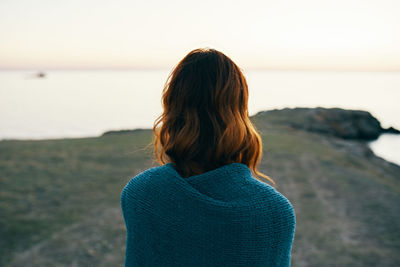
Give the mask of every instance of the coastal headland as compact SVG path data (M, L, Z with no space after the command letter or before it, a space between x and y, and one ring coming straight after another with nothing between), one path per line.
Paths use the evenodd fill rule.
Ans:
M400 266L400 224L400 166L376 156L366 143L384 133L400 133L394 128L382 128L379 121L366 111L319 107L315 108L289 108L259 112L251 118L263 138L263 157L259 170L275 180L277 189L289 199L295 208L297 225L293 247L292 266ZM119 197L123 186L138 173L157 164L153 158L152 129L109 131L98 137L43 140L0 140L0 266L123 266L125 243L125 228L120 210Z

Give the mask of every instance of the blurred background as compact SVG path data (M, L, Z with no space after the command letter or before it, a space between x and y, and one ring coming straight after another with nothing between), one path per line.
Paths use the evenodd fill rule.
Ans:
M119 189L137 172L153 165L150 152L141 150L151 139L151 133L145 130L106 139L100 137L104 132L138 128L149 129L161 111L161 92L169 74L177 63L191 50L201 47L215 48L226 54L242 69L249 84L249 111L251 116L265 110L301 107L314 108L318 107L368 111L385 127L400 129L400 2L395 0L273 1L269 0L225 1L123 1L84 0L56 1L0 0L0 166L0 204L1 218L0 266L26 266L28 258L37 266L87 266L122 263L124 247L123 226L118 208ZM301 249L302 243L295 244L293 266L367 266L354 264L366 255L372 255L368 266L391 266L400 262L390 254L399 243L392 236L362 252L359 247L343 261L334 261L331 254L317 262L306 261L321 243L308 241L308 247ZM386 133L366 143L374 153L397 167L400 162L400 135ZM85 217L87 211L81 204L91 207L98 205L101 198L106 202L103 217L94 223ZM397 168L389 173L398 180L385 181L386 187L391 187L391 202L399 200L399 173ZM83 250L69 239L78 227L80 236L90 236ZM113 218L118 218L114 232L107 232ZM86 191L89 185L106 195ZM327 246L337 257L345 247L335 250ZM397 220L390 229L385 235L397 229L399 224ZM119 237L107 243L105 235ZM81 200L75 193L80 191L87 199ZM86 230L89 224L99 232ZM384 176L383 172L376 171L376 176ZM296 205L295 196L288 196ZM385 256L393 260L382 261ZM379 205L379 211L387 211ZM100 182L108 186L99 187Z
M0 102L0 138L36 139L91 136L98 135L107 130L126 128L149 128L161 110L161 91L169 73L177 62L193 49L200 47L213 47L231 57L244 71L249 83L250 97L249 106L251 115L265 109L301 106L313 107L318 106L368 110L385 126L400 127L400 34L400 3L394 0L374 1L255 1L167 1L70 1L63 3L56 1L18 1L0 2ZM391 155L385 137L378 151Z

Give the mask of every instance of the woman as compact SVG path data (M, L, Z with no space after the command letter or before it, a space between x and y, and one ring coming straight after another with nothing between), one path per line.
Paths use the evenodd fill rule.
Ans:
M154 123L154 148L156 159L163 165L146 170L133 177L124 188L121 195L121 204L127 230L127 241L125 266L183 266L187 267L216 266L290 266L290 259L295 227L295 214L291 203L273 187L262 181L260 176L274 184L271 178L259 172L257 168L262 155L262 140L248 117L248 89L246 81L240 69L229 57L214 49L197 49L192 51L181 60L170 75L163 91L162 102L164 111Z

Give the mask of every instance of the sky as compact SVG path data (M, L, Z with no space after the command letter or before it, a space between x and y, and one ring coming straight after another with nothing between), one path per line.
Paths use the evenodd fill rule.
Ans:
M200 47L211 47L221 51L233 59L238 65L248 69L354 70L391 71L400 71L400 0L306 0L220 1L216 0L192 1L116 0L112 1L98 0L0 0L0 69L169 69L191 50Z

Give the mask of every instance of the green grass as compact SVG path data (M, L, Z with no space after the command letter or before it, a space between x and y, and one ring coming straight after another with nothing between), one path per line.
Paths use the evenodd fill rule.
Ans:
M0 141L0 237L1 264L7 263L13 251L22 251L36 243L49 237L53 233L71 224L80 220L91 210L99 206L114 205L119 202L119 194L124 184L137 172L151 165L151 147L145 147L151 140L151 136L148 131L127 135L116 135L91 138L35 141Z
M124 255L124 228L119 208L119 199L122 188L134 175L156 164L152 154L152 131L146 130L120 134L113 134L92 138L27 141L0 141L0 266L7 266L13 259L18 261L13 266L22 266L26 264L49 266L68 266L74 263L80 266L104 266L121 265ZM255 122L262 135L264 147L264 156L260 168L262 172L272 177L277 183L277 189L285 195L295 207L297 223L292 262L292 266L393 266L400 265L398 250L400 246L400 210L399 206L400 200L400 167L385 164L379 158L359 156L352 151L356 148L349 140L347 148L340 147L333 138L276 125L263 121ZM43 246L36 250L32 249L37 243ZM27 257L22 256L28 251Z

